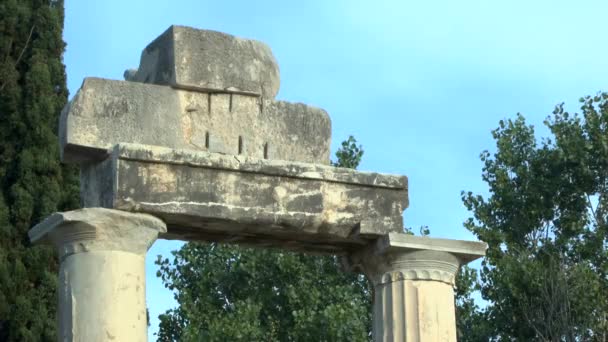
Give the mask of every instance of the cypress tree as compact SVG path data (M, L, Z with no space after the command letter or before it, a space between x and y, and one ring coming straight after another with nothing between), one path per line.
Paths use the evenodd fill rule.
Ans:
M68 210L78 207L78 184L75 170L60 164L57 137L58 116L67 100L66 76L62 58L65 47L62 37L64 13L63 0L0 0L0 341L54 341L56 337L56 297L58 261L52 247L31 246L26 233L32 226L54 211Z

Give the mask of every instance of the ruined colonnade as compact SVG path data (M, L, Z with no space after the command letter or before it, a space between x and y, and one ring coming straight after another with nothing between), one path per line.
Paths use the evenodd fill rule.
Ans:
M52 215L29 231L32 242L53 244L58 250L60 260L58 325L61 341L147 341L144 262L146 252L157 238L232 243L340 255L347 270L364 273L374 286L373 331L374 341L456 341L453 281L460 266L485 255L484 243L410 236L403 233L403 211L409 206L407 177L331 167L328 163L332 124L326 111L303 104L274 100L279 88L279 68L269 47L262 43L217 32L172 26L144 49L139 68L125 73L126 82L87 77L78 93L62 112L60 124L61 161L80 165L82 209Z

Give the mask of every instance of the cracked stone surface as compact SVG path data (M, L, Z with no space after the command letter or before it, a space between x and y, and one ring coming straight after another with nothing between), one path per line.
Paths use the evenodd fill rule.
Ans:
M342 253L366 244L368 240L390 232L401 232L403 228L402 213L408 204L407 177L364 172L315 164L280 161L132 144L120 144L114 148L109 158L100 163L83 166L81 170L81 191L85 207L97 206L151 214L161 218L167 223L168 232L161 237L189 240L224 241L332 253Z

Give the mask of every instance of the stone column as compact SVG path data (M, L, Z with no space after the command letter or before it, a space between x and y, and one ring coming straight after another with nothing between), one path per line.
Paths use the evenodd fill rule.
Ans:
M460 266L485 254L486 244L476 242L438 239L391 233L381 238L372 246L364 251L351 255L348 259L349 266L363 272L373 284L373 338L375 342L412 341L456 341L456 328L454 294L455 277Z
M58 329L59 341L147 341L147 324L145 294L145 254L160 232L166 232L166 226L161 220L146 214L138 214L102 208L87 208L73 211L53 214L30 230L29 235L32 243L51 243L58 248L60 264L59 284Z

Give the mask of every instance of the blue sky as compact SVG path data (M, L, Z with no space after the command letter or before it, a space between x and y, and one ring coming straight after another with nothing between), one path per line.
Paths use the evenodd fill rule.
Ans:
M333 152L350 133L363 145L365 152L360 169L408 175L410 184L410 206L404 213L406 225L415 229L428 224L432 236L460 239L474 239L461 225L468 215L460 200L461 189L484 194L486 188L481 179L480 151L495 148L490 133L502 118L513 118L519 111L543 134L542 122L557 103L566 102L566 109L577 110L579 97L608 89L608 77L605 15L608 11L608 1L341 1L185 1L134 1L67 1L64 36L67 46L65 56L70 94L74 94L86 76L121 79L125 69L137 67L142 48L173 24L216 30L266 42L272 48L281 70L281 87L278 98L322 107L331 115L333 128ZM177 242L157 241L148 254L148 302L153 320L151 332L155 331L156 316L173 305L172 296L155 277L154 258L179 246Z

